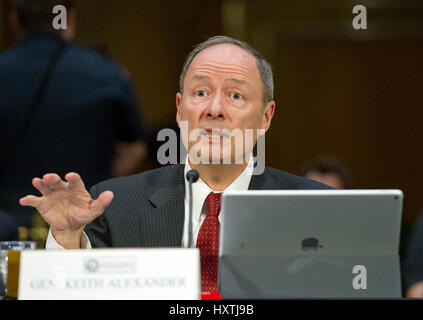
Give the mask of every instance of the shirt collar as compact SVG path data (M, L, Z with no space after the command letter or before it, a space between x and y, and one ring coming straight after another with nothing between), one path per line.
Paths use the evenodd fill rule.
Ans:
M192 184L193 200L193 218L200 221L201 217L202 208L205 201L210 192L214 192L218 193L223 191L213 191L200 177L197 182ZM248 190L252 175L254 167L254 161L252 155L251 155L247 166L244 170L223 192L229 191L242 190ZM186 206L189 202L189 182L185 179L185 194ZM192 168L189 163L188 158L186 156L184 173L184 177L186 177L187 172L191 170Z

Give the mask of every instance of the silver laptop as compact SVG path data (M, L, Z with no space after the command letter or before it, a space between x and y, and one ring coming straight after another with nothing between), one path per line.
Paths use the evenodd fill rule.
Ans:
M320 298L401 298L399 251L400 230L403 194L400 190L322 190L276 191L249 191L227 192L222 195L219 262L219 289L223 299Z

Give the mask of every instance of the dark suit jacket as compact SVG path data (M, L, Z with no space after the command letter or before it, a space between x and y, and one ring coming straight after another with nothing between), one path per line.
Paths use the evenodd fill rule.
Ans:
M32 223L33 208L19 206L18 198L37 192L29 182L35 177L43 176L47 172L54 172L63 177L67 172L79 172L88 188L100 181L111 178L111 165L115 141L132 141L146 139L147 135L131 83L118 64L89 50L70 44L66 47L55 68L40 105L34 114L27 132L19 142L19 146L12 146L14 152L4 151L4 143L9 143L17 134L22 116L26 111L45 72L52 55L59 44L59 37L47 34L34 34L26 38L10 50L0 53L0 207L14 214L20 226L30 227Z
M102 191L111 190L114 194L114 199L102 215L86 227L85 231L93 247L181 247L185 213L184 208L185 187L184 176L184 165L172 165L130 176L117 178L102 182L92 187L90 193L95 200ZM266 167L263 174L252 176L249 187L250 190L281 190L310 189L331 189L326 185L272 168Z

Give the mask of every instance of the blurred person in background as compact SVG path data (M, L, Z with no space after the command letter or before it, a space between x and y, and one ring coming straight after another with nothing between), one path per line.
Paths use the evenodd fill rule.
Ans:
M88 187L99 181L115 176L133 174L147 154L148 135L133 88L127 73L114 61L91 50L72 44L76 28L76 9L73 0L15 0L9 19L13 31L21 39L14 48L0 55L0 144L0 208L12 213L19 226L28 229L22 239L31 236L29 230L39 219L33 210L19 206L18 199L31 191L31 178L55 171L61 176L70 171L78 171ZM55 5L63 5L67 10L67 29L54 30L52 23L55 16L52 12Z
M423 208L417 217L415 224L411 231L410 238L406 245L404 261L402 265L403 283L403 288L407 297L412 298L423 298Z
M18 228L17 224L13 215L5 211L0 209L0 241L14 241L18 240Z
M301 175L307 178L323 183L332 187L336 189L349 189L352 187L351 176L349 171L344 164L343 165L340 161L333 157L327 156L319 156L307 162L302 166L301 171Z

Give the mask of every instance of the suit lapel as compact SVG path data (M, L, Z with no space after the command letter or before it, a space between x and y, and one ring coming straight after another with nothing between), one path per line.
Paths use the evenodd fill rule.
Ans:
M181 245L184 221L184 202L185 194L184 169L184 165L176 165L164 171L162 175L157 177L159 186L153 189L157 190L149 197L150 205L150 209L145 211L140 217L141 237L142 246L149 247L164 247L162 246L180 247Z

